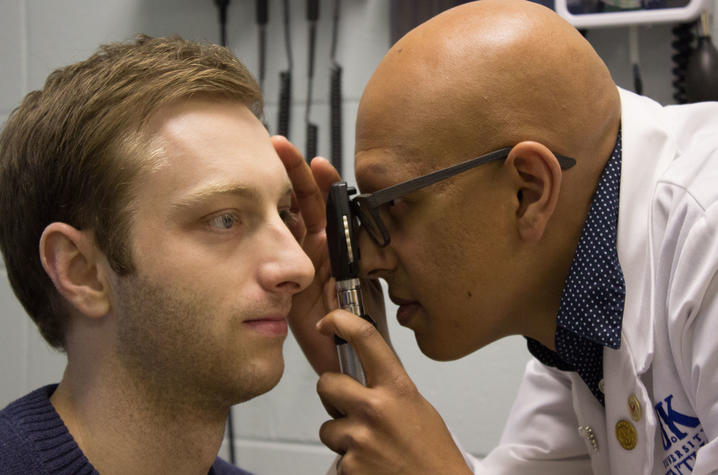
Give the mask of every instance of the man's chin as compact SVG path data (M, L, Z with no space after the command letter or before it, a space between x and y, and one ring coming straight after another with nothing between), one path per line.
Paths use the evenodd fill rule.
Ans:
M283 374L284 366L283 359L278 363L272 363L271 367L263 368L262 365L256 365L250 374L243 374L235 384L235 395L233 404L237 404L248 401L252 399L268 392L278 385Z
M444 342L439 342L430 337L428 338L415 332L415 338L418 346L421 352L430 359L443 362L448 361L453 361L461 358L470 353L458 351L455 345L451 345Z

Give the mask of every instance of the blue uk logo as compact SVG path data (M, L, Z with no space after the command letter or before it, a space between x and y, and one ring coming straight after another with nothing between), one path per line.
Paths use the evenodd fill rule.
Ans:
M672 405L674 395L670 395L654 406L659 424L664 452L662 463L665 470L665 475L686 475L692 472L697 456L698 451L706 442L705 434L698 418L675 410Z
M670 395L664 400L655 405L655 409L659 420L664 450L668 450L673 444L686 438L688 434L678 426L690 429L696 428L700 423L698 418L681 413L673 409L672 404L673 395ZM673 434L669 435L667 429Z

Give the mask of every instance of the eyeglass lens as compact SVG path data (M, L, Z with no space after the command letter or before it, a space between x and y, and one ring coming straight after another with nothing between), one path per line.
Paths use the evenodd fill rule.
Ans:
M372 238L376 242L381 246L385 245L385 238L384 238L381 226L378 222L378 215L377 217L378 210L369 209L361 200L355 200L354 203L355 204L360 223L362 229L367 231Z

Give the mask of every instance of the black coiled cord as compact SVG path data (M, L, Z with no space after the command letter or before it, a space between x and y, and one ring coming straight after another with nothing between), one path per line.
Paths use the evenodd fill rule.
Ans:
M340 176L343 176L342 157L342 81L342 68L336 59L336 54L338 39L339 21L341 0L334 0L333 24L332 31L331 58L332 64L330 72L330 119L331 161L333 165L337 170Z
M315 124L307 121L306 126L306 150L305 155L307 162L317 155L318 130L318 126Z
M672 83L675 92L673 96L677 104L683 104L687 102L685 83L686 70L693 48L695 22L689 23L682 23L675 26L672 30L674 36L674 40L671 45L674 50L672 58L674 65L672 71L674 79Z
M277 133L288 138L289 134L290 109L291 105L291 93L292 77L290 71L280 71L279 100L278 128Z
M338 64L334 64L331 69L330 83L330 105L331 139L331 161L341 177L342 175L342 87L341 83L342 69Z

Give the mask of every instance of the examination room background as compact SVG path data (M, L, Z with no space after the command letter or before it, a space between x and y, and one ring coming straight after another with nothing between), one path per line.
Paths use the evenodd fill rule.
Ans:
M0 0L0 126L26 93L41 87L47 75L55 68L86 58L103 42L131 39L136 32L158 35L178 34L186 38L219 42L218 13L212 0ZM394 318L395 307L388 301L389 319L393 342L405 366L425 397L437 408L463 445L476 455L483 455L496 445L529 356L522 337L509 337L457 362L436 363L423 356L416 347L412 332L398 326ZM237 460L245 468L259 474L324 474L334 455L318 441L318 427L328 417L315 394L316 375L304 359L291 335L285 344L286 371L280 384L271 392L233 409ZM390 45L390 0L342 0L336 56L343 69L343 161L346 178L351 184L355 116L362 88ZM13 295L0 260L0 408L39 386L60 380L65 357L47 347ZM638 27L644 94L666 104L673 103L671 24ZM311 120L319 126L318 154L330 155L329 90L332 0L320 2ZM304 114L306 105L308 24L304 15L305 1L292 0L293 99L290 138L301 150L305 150ZM276 133L278 106L279 72L287 68L283 33L281 0L270 0L267 36L265 95L267 120L271 132ZM227 27L227 45L257 75L259 65L258 43L253 0L235 0L230 3ZM627 89L634 88L626 27L591 29L587 36L609 66L616 82ZM712 25L713 39L718 36L716 21ZM220 455L228 456L226 440ZM718 11L718 0L712 0L714 11Z

